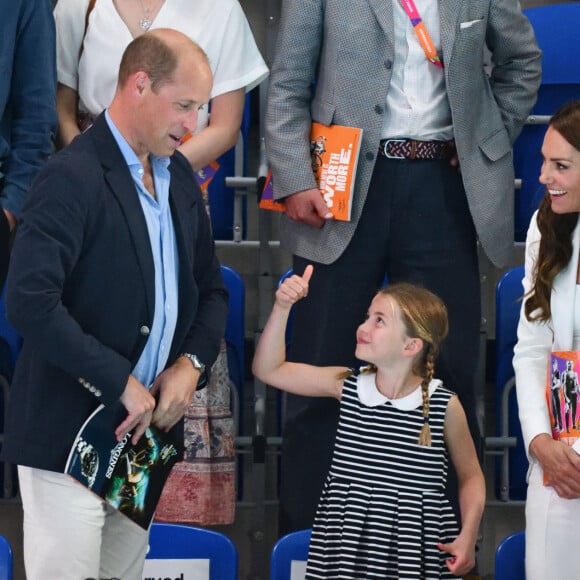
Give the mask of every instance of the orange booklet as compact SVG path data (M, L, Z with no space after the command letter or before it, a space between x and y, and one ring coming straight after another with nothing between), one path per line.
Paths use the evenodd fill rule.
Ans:
M207 165L195 172L195 176L198 183L202 191L207 193L208 188L210 183L220 168L220 164L216 161L212 161ZM181 144L185 143L192 137L192 133L188 132L181 140Z
M201 169L195 172L195 176L198 183L202 191L207 191L210 183L218 171L220 167L219 163L217 161L213 161Z
M579 379L580 367L580 351L559 351L550 353L547 375L546 388L546 398L551 427L552 437L572 447L580 437L580 383Z
M335 219L342 221L349 221L351 217L352 199L363 129L338 125L327 126L317 122L313 122L311 132L311 156L312 168L322 195ZM284 211L284 203L273 199L272 177L269 170L258 207L278 211Z

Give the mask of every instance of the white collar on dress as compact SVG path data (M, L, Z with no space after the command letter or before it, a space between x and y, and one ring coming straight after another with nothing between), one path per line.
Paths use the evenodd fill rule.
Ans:
M358 376L357 391L358 397L362 404L371 407L376 407L381 405L388 401L397 409L407 411L412 410L422 405L422 395L420 385L411 393L401 398L394 399L390 399L379 392L375 381L376 373L365 373ZM432 379L429 385L429 398L442 383L440 379Z

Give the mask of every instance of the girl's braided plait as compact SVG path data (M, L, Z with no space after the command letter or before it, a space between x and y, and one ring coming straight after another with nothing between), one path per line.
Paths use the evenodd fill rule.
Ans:
M435 359L433 346L429 344L426 348L424 368L423 379L421 385L423 409L423 420L424 422L419 436L418 445L431 446L431 437L429 421L429 386L434 374Z

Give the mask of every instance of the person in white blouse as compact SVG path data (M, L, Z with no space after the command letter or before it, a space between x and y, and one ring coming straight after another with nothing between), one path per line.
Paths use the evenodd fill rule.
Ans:
M268 76L268 69L259 51L242 8L237 0L97 0L90 10L88 0L58 0L54 13L57 31L57 56L58 84L57 99L61 145L67 145L80 131L77 122L77 102L79 111L95 117L112 101L117 79L118 67L123 51L132 39L149 29L172 28L184 33L199 44L207 54L214 77L210 103L211 118L206 107L200 112L197 133L180 147L180 151L187 157L194 170L199 170L228 150L237 142L243 114L245 94ZM85 20L89 16L85 30Z
M576 578L580 569L580 552L576 547L576 527L580 517L580 437L572 432L565 441L553 439L546 397L546 382L550 352L580 350L580 100L563 105L552 117L542 148L543 161L540 182L546 186L547 192L531 222L526 243L524 294L513 363L515 371L518 406L524 441L530 464L526 508L526 580L544 580L548 578Z

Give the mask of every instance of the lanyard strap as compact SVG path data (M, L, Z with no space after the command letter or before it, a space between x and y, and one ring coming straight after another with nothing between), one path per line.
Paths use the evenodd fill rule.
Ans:
M416 7L414 0L400 0L402 6L409 18L413 27L420 44L428 60L440 68L443 68L443 64L437 53L433 42L419 13Z

